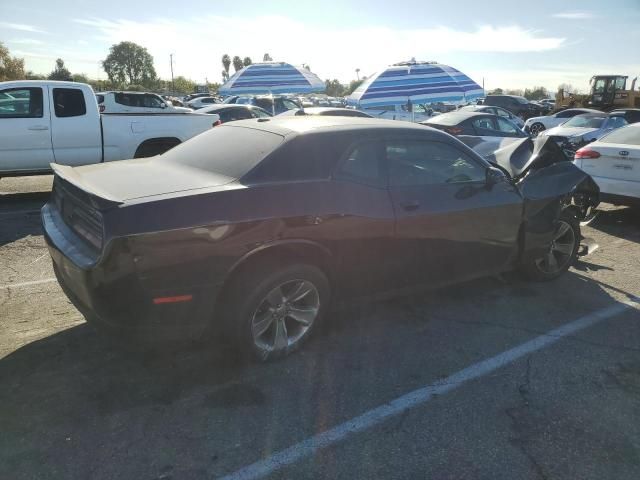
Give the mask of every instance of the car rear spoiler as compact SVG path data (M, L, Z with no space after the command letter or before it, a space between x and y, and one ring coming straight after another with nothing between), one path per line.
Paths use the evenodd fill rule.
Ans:
M98 188L93 185L88 185L86 181L83 181L82 177L76 173L74 168L70 166L66 166L52 163L50 164L55 176L70 184L85 193L95 205L94 206L101 210L104 210L116 207L124 203L124 201L112 198L107 194L103 192Z

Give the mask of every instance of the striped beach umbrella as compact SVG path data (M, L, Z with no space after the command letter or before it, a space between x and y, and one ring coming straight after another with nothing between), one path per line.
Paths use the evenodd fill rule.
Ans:
M484 96L483 88L458 70L452 67L434 62L417 62L413 60L392 65L383 71L370 77L347 98L347 104L360 108L406 104L410 101L414 104L453 103L466 103Z
M238 71L225 82L218 90L221 95L261 94L294 93L309 93L323 91L326 84L316 75L307 69L282 62L265 62L252 64Z

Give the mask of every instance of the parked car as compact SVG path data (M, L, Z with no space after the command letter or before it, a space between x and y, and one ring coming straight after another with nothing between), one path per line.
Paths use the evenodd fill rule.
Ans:
M529 102L525 97L513 95L487 95L482 105L499 106L526 120L531 117L541 115L541 109L537 106Z
M596 113L584 114L575 116L560 126L544 131L539 135L551 137L557 144L562 146L567 154L571 157L575 151L588 143L596 140L615 129L619 128L628 124L623 114L608 114L600 112Z
M623 115L629 124L640 122L640 109L632 108L628 108L624 109L616 109L610 112L612 114L619 114Z
M557 112L557 113L547 116L532 117L526 120L524 127L525 132L530 133L534 138L544 130L555 127L564 123L575 116L590 113L603 113L597 110L585 108L572 108Z
M523 129L525 122L518 116L514 114L507 110L500 107L480 105L468 105L459 109L465 111L472 111L483 112L492 114L503 117L508 119L516 125L521 129Z
M219 124L226 123L232 121L242 120L254 118L268 118L272 117L271 113L259 107L252 105L230 104L216 104L200 109L198 113L207 114L215 114L219 116Z
M187 106L195 110L209 106L213 104L220 103L216 97L208 96L204 97L198 97L187 102Z
M207 93L196 93L190 94L185 96L183 100L186 103L197 98L201 98L214 96L210 93L206 92Z
M213 129L156 158L76 168L56 166L52 198L42 209L44 233L58 281L71 302L95 325L129 339L202 337L217 332L239 351L266 361L298 349L329 312L330 302L362 294L424 284L433 287L518 268L534 280L549 280L563 274L575 259L581 237L579 222L583 209L597 203L597 188L589 176L552 149L558 147L543 139L529 162L494 167L450 135L417 124L360 118L310 116L306 118L255 119L229 123Z
M361 111L365 112L375 118L380 118L392 120L400 120L412 122L421 122L430 118L436 114L433 109L421 104L412 104L410 108L406 103L401 105L369 106L363 106Z
M255 105L275 115L277 115L288 110L298 109L302 108L298 101L292 98L280 95L262 95L260 96L232 96L227 98L224 103Z
M360 117L375 118L364 112L354 109L327 107L311 107L295 110L289 110L278 115L278 117L291 116L305 116L309 115L332 116Z
M157 155L194 136L211 128L218 118L190 113L178 115L157 115L144 113L139 115L121 114L100 115L94 92L89 85L72 82L42 81L0 82L0 92L16 98L12 100L0 100L0 147L0 176L51 174L51 164L68 165L81 165Z
M124 91L108 91L96 93L96 99L101 113L146 113L151 114L188 113L193 109L175 106L158 95L153 93Z
M482 112L458 110L459 111L442 114L420 123L421 124L442 130L456 137L480 155L484 157L492 154L497 150L519 139L525 138L528 136L512 122L506 118L488 113Z
M601 199L608 202L623 205L640 206L640 123L634 123L611 132L594 142L581 148L575 153L574 162L580 168L593 177L601 190Z

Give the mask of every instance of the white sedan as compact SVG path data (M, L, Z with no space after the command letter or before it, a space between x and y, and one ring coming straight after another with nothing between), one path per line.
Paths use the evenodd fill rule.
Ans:
M187 106L195 110L213 105L213 104L220 103L215 97L199 97L187 102Z
M577 151L574 158L574 163L592 177L600 188L602 200L616 204L627 205L640 205L640 123L635 123L618 129Z
M109 91L96 93L96 97L99 107L100 113L113 114L150 114L189 113L193 111L189 108L177 107L166 101L157 94L145 92L127 91Z
M585 108L573 108L569 109L563 110L552 115L536 117L533 117L526 120L524 126L524 131L534 137L535 137L543 131L560 125L577 115L592 113L603 113L597 110Z

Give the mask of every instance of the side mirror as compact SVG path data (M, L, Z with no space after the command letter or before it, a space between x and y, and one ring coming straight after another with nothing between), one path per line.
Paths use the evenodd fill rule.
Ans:
M161 103L160 105L160 109L161 108L163 109L167 107L166 103Z
M486 172L486 184L487 188L491 188L495 185L506 181L507 178L504 172L498 168L494 167L489 167Z

